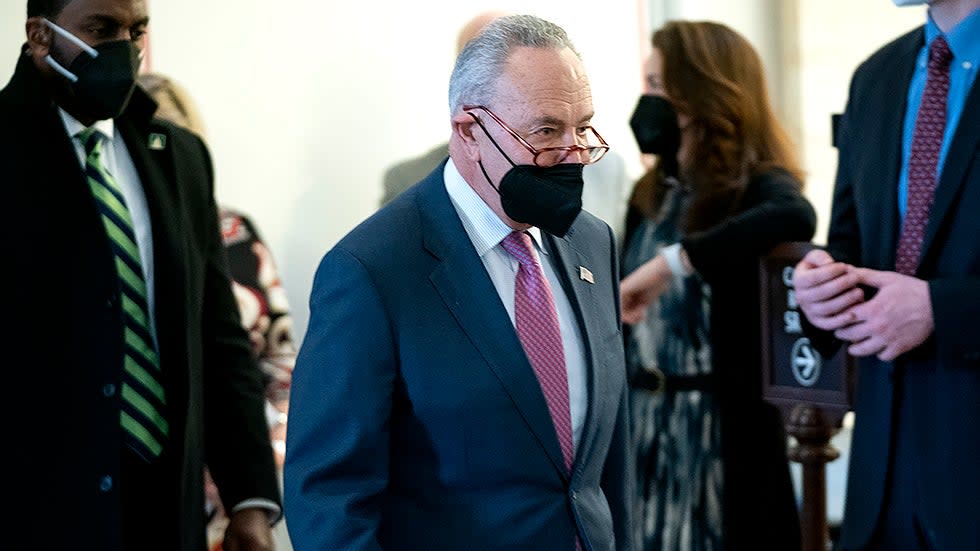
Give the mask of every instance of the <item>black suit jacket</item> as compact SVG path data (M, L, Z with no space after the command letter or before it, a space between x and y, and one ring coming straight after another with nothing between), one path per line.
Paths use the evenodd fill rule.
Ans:
M936 549L980 549L980 529L975 521L980 515L980 468L980 282L980 82L973 83L943 167L927 227L921 262L915 276L928 281L936 330L925 343L890 363L867 357L859 362L856 413L842 541L843 549L860 549L871 537L883 503L893 415L893 369L904 370L905 383L915 390L908 405L914 425L909 427L919 466L918 509L926 534ZM840 126L840 159L828 243L834 258L880 270L894 270L896 245L900 229L897 196L906 95L918 52L925 42L921 27L882 48L858 68L852 81L848 105Z
M6 435L15 445L3 454L12 464L13 493L3 500L15 506L6 516L5 549L121 549L121 523L125 518L120 494L121 432L119 423L123 336L117 282L110 246L71 141L30 57L22 55L12 79L0 94L0 156L7 209L0 223L8 262L4 271L12 331L5 340L7 396L1 409L13 431ZM164 472L169 493L145 496L144 506L150 513L173 519L172 533L146 535L150 538L172 538L172 549L204 549L202 469L206 459L228 506L253 496L279 501L262 404L262 386L229 286L217 223L209 156L202 142L190 133L151 118L156 105L138 89L125 113L115 121L141 178L152 222L157 334L171 427ZM164 137L163 149L151 149L147 141L152 133Z

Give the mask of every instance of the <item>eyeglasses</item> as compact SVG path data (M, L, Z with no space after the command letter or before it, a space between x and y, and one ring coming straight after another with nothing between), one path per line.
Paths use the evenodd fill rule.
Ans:
M581 161L584 164L591 164L600 160L609 149L607 142L590 126L586 126L579 139L585 142L585 145L553 146L539 148L532 145L485 106L475 105L464 105L462 109L474 119L493 141L479 117L470 111L477 109L482 110L494 120L529 151L534 155L533 161L536 166L547 167L555 165L562 161L574 152L581 152L585 154Z

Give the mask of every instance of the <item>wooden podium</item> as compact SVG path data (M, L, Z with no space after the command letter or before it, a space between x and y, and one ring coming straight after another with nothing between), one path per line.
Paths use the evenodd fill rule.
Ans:
M763 398L781 409L788 434L796 439L797 445L789 450L789 458L803 466L803 501L801 515L802 551L828 551L828 535L826 501L826 464L838 458L840 454L830 443L830 439L840 429L844 415L851 409L853 385L853 367L851 359L842 348L830 358L823 358L804 333L803 318L795 299L792 280L793 268L814 245L799 242L780 245L761 261L760 274L761 341Z

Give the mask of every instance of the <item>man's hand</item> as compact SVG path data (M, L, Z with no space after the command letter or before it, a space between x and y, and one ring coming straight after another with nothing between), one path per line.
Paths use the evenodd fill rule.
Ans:
M620 288L622 317L624 323L635 324L643 320L646 316L647 309L669 286L674 277L664 257L659 254L642 265L621 281Z
M816 249L809 252L795 267L793 279L796 300L811 324L820 329L833 332L847 326L857 320L851 308L864 301L864 291L858 287L859 278L855 267L836 261L824 250Z
M232 514L224 539L223 546L223 551L273 551L273 546L268 514L266 510L259 508L245 508Z
M837 338L851 342L847 352L855 356L866 356L875 355L881 360L890 361L923 343L934 331L934 319L927 281L893 272L878 271L865 268L856 268L855 272L861 283L878 289L877 293L868 301L848 310L856 318L852 325L834 331Z

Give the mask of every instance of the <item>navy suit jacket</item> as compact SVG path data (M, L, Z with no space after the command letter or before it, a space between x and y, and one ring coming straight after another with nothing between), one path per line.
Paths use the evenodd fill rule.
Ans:
M291 537L297 550L573 550L576 533L589 550L629 550L632 473L628 444L627 409L614 236L606 224L583 212L564 239L543 234L576 314L588 356L588 414L571 475L567 474L544 396L507 313L448 196L440 168L355 229L325 255L316 276L311 299L311 319L294 374L285 472L286 506ZM580 265L594 273L594 284L579 278Z
M893 426L894 370L903 370L904 383L914 390L906 407L913 422L903 429L915 448L919 481L917 510L927 538L935 549L980 549L980 500L980 339L980 99L980 80L969 93L941 173L925 236L921 262L915 276L928 281L935 323L935 333L919 347L888 363L873 357L860 359L855 407L856 423L853 440L841 547L846 550L863 548L871 537L882 507ZM920 27L881 49L856 70L839 133L840 161L827 246L836 259L880 270L894 270L896 245L900 229L897 196L906 94L925 35Z

